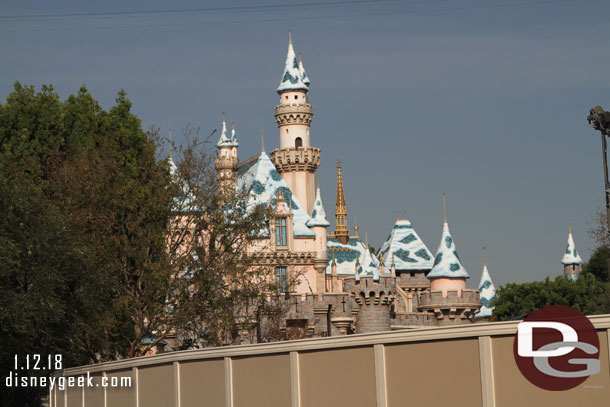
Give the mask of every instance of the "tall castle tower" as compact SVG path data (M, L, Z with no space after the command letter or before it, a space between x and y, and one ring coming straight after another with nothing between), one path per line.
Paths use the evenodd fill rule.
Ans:
M308 102L308 93L310 82L303 66L302 60L298 60L293 47L291 35L289 31L289 44L283 76L277 91L280 96L280 104L275 107L275 116L279 131L280 148L271 151L271 158L277 170L281 175L293 193L304 207L308 214L312 214L315 198L315 185L314 174L320 163L320 149L310 146L310 126L313 116L312 107Z
M239 145L236 138L234 124L234 122L232 127L231 136L228 136L225 114L223 113L222 129L220 138L216 146L217 148L217 154L214 160L219 183L219 187L223 192L227 193L234 190L236 172L238 165L238 156L237 149Z

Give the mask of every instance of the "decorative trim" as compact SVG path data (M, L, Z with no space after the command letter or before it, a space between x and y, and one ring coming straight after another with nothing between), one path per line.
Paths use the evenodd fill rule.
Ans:
M58 376L64 375L68 376L82 374L108 371L181 361L206 359L279 353L288 353L292 351L324 350L353 347L370 346L377 344L386 344L416 342L435 340L477 338L481 336L500 336L515 335L518 324L522 321L509 321L505 322L478 323L466 325L435 327L424 327L416 329L380 332L331 337L304 339L299 340L268 343L230 346L197 350L191 350L171 352L155 355L102 363L65 369L54 374ZM588 317L597 330L610 329L610 314L605 315L596 315Z

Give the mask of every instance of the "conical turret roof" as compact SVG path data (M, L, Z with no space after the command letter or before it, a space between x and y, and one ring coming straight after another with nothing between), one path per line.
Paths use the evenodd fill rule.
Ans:
M380 269L380 263L376 256L370 251L369 247L365 244L363 256L359 260L359 265L356 271L355 280L358 281L361 276L373 276L374 280L378 280L381 274Z
M308 91L309 89L307 85L304 81L302 72L294 50L290 32L289 35L289 43L285 66L280 84L277 89L278 93L291 90L303 90Z
M462 278L466 279L470 277L468 273L462 265L459 259L456 249L454 240L449 231L448 223L445 220L441 240L435 258L434 264L431 271L427 276L428 279L441 278Z
M329 227L330 223L327 221L325 211L322 204L320 190L319 186L316 191L316 195L315 202L311 216L311 219L307 222L307 226L311 227L320 226L325 227Z
M408 219L397 219L390 234L381 247L380 252L386 260L394 257L395 270L428 270L432 268L433 264L433 259L432 255L419 236Z
M565 265L572 264L581 264L583 263L582 259L576 249L575 246L572 234L571 226L570 226L567 246L561 262Z
M491 317L493 308L490 304L492 300L496 299L496 290L494 285L489 274L486 263L483 270L480 282L478 288L480 295L481 308L479 312L475 316L476 318L487 317Z
M234 126L230 137L229 137L226 124L226 121L224 117L224 112L223 114L222 128L220 138L217 144L217 148L228 147L238 147L237 139L236 139Z

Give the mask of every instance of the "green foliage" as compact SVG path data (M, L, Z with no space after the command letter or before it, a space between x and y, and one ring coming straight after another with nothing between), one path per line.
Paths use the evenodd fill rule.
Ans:
M524 283L510 283L498 288L497 297L491 304L495 307L493 314L496 320L506 320L526 314L548 305L563 305L572 307L587 315L602 313L606 312L604 302L607 295L609 284L596 279L593 274L582 274L578 280L572 281L560 276L551 281L547 276L546 280Z
M610 278L608 270L608 262L610 259L610 249L604 246L596 248L592 254L588 262L584 263L582 269L582 273L588 273L594 275L598 280L606 282L610 281Z
M190 143L182 152L183 158L174 177L170 176L166 160L159 161L156 155L156 135L142 131L140 120L130 112L131 104L123 91L119 92L114 106L105 112L84 87L63 102L49 85L36 92L34 88L16 83L5 104L0 105L0 282L0 374L5 378L16 354L62 354L65 367L145 354L171 335L177 335L178 346L196 343L200 346L230 343L233 328L241 309L270 288L265 268L250 272L251 261L245 254L249 244L265 226L269 213L266 207L247 208L245 195L220 193L209 154L198 143ZM0 395L0 405L39 405L41 392L31 389L5 389Z

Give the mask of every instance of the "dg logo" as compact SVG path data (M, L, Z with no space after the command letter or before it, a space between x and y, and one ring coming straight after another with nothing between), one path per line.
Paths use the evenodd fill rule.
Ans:
M566 306L547 306L532 313L522 322L518 326L513 345L513 350L516 363L519 369L528 381L537 386L546 390L557 391L572 389L582 383L590 376L600 372L599 350L599 340L596 330L589 320L581 312Z

